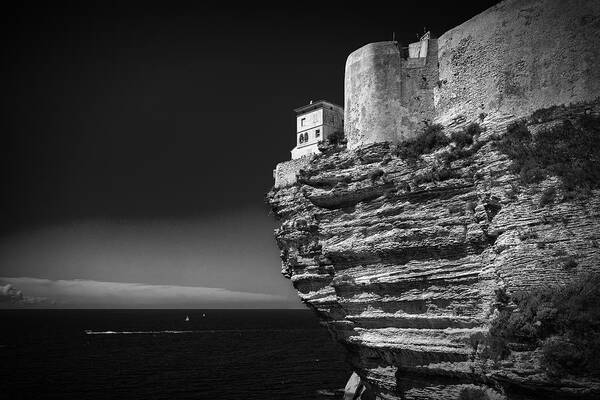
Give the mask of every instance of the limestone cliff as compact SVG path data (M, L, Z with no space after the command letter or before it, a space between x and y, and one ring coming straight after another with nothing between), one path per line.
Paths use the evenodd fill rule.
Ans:
M347 348L350 363L372 395L382 399L443 399L600 398L600 381L597 374L571 372L552 373L544 348L557 332L506 333L507 321L520 317L525 327L523 294L531 294L540 288L566 284L589 272L600 272L600 191L598 185L600 122L600 103L596 101L540 110L521 120L482 115L477 124L456 124L443 127L432 126L421 141L400 144L376 143L353 150L332 149L314 157L300 172L296 183L272 189L267 198L280 224L275 236L281 252L283 275L288 276L304 302L316 311L335 339ZM530 322L534 330L551 323L539 311Z

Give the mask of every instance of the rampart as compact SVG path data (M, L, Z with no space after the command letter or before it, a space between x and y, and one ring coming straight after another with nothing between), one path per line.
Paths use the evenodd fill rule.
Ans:
M600 95L600 1L593 0L507 0L483 12L439 37L439 85L434 88L436 122L446 124L457 118L476 119L481 113L520 116L527 115L538 109L556 105L592 100Z
M428 39L426 57L411 57L395 42L381 42L368 44L352 53L346 62L345 91L345 131L350 149L366 144L385 141L400 142L415 136L422 125L433 122L448 125L458 122L473 121L486 117L517 118L549 106L594 100L600 93L600 0L506 0L445 33L437 39Z
M297 182L297 173L311 161L312 157L310 156L305 156L300 158L287 161L279 163L273 171L274 184L274 188L280 188L290 186Z

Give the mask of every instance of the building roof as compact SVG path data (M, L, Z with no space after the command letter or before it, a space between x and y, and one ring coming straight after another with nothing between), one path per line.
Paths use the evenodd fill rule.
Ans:
M340 106L334 103L324 100L319 100L317 101L311 102L310 104L294 109L294 110L297 114L304 113L311 111L315 109L320 108L326 105L334 106L343 110L343 107Z

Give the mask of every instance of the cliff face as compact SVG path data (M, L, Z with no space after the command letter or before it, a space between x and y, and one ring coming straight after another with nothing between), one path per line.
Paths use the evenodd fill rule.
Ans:
M298 176L298 183L273 189L267 199L281 224L274 234L281 252L283 275L288 276L304 302L316 311L335 339L347 348L349 362L372 394L383 399L423 399L580 398L600 396L600 382L594 375L570 373L552 374L544 360L543 345L558 332L551 331L524 339L519 333L508 334L503 328L518 315L520 303L511 295L536 292L537 288L566 284L580 275L600 270L600 200L595 171L579 180L575 165L600 166L597 153L569 155L568 151L588 151L572 147L574 136L589 139L598 146L600 111L599 102L540 110L516 125L513 118L479 120L479 124L446 126L439 138L452 138L416 150L409 144L378 143L354 150L332 151L314 157ZM544 157L544 142L567 153ZM531 321L533 328L546 326L550 321L538 316ZM525 156L513 150L524 147L530 150Z

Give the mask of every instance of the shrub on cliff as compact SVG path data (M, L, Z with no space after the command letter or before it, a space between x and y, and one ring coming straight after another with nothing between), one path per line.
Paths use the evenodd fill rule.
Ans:
M504 397L499 395L498 395L493 391L489 389L485 389L481 387L463 387L459 394L458 400L489 400L500 399Z
M546 188L542 194L539 201L538 205L540 208L552 203L554 200L556 194L556 190L553 186L549 186L551 187Z
M454 132L450 135L450 141L456 145L439 156L440 160L447 163L472 156L474 154L483 146L484 142L479 141L475 142L476 139L483 130L478 123L474 122L469 124L462 130Z
M430 153L439 148L447 145L450 142L443 132L443 126L439 124L430 124L415 137L405 142L398 147L396 151L397 155L404 159L414 161L418 159L421 155Z
M462 130L451 133L450 141L456 143L457 147L464 148L464 147L472 145L475 137L479 135L482 131L481 126L475 122L468 125Z
M355 279L349 275L345 274L342 274L337 276L333 279L332 284L334 287L338 286L351 285L355 285Z
M508 352L508 343L523 344L530 347L541 347L543 355L542 364L550 374L562 374L567 373L600 377L600 312L600 274L595 273L582 274L566 285L543 288L525 292L521 292L508 296L503 292L497 295L499 315L490 328L490 357L496 359L504 357Z
M344 149L347 141L344 135L343 131L336 131L326 137L325 140L318 142L317 147L320 152L324 154L329 154L340 151Z
M573 122L566 120L549 128L542 130L533 136L524 121L519 121L508 126L506 134L498 143L498 149L508 155L512 161L511 170L520 176L521 181L526 184L538 182L550 175L559 176L562 180L563 190L572 196L574 191L588 191L593 188L600 186L600 118L585 115L576 118Z
M327 137L328 144L333 146L337 146L345 144L345 139L343 131L341 131L337 130L331 134Z
M379 169L376 169L370 173L370 178L372 182L374 182L378 180L380 178L384 176L385 172L381 169L377 168Z
M439 124L430 124L415 137L398 146L395 154L402 158L411 161L416 161L421 155L431 153L438 149L447 145L452 142L456 144L454 149L443 154L442 158L447 161L451 161L471 155L479 149L479 147L469 150L465 150L465 147L472 145L475 137L483 131L478 123L472 123L460 131L452 132L449 139L443 132L443 126Z

